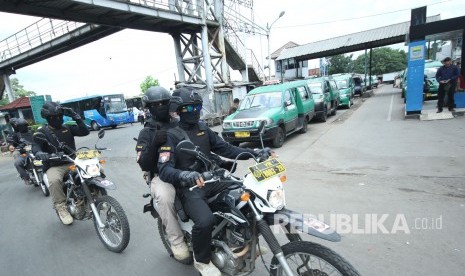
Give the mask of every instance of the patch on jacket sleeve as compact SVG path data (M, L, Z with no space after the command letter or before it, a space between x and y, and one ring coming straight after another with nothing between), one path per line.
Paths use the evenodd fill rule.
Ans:
M140 157L142 152L140 151L138 151L137 154L136 162L139 162Z
M158 162L161 163L167 163L165 162L169 161L170 157L170 152L162 152L159 154L159 158Z

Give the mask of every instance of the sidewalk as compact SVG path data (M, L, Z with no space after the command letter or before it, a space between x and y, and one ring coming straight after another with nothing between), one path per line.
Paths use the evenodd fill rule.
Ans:
M432 100L425 101L423 107L422 112L419 118L419 119L423 121L436 120L452 119L456 117L457 116L463 116L465 113L465 108L455 108L455 112L451 112L446 108L443 109L443 112L439 113L435 113L437 112L437 100L436 99Z

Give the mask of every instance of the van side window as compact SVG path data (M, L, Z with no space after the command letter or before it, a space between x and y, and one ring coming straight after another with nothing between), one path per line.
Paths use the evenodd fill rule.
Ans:
M302 87L298 87L297 89L299 93L302 100L306 100L309 99L309 95L307 89L305 87L301 86Z
M285 103L289 103L289 101L292 105L293 104L293 100L292 99L290 90L286 90L284 94L284 101Z
M337 89L337 85L336 85L335 81L332 81L330 82L332 90L336 90Z

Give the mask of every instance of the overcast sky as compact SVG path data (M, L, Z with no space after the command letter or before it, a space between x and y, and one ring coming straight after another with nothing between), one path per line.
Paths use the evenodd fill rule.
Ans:
M159 79L161 85L167 88L172 88L177 72L172 37L166 34L132 30L124 30L115 34L79 48L18 70L11 77L17 78L24 87L39 94L50 94L54 100L62 100L87 94L106 93L123 93L128 96L140 94L140 83L149 75ZM274 21L282 10L286 14L274 24L271 31L271 53L289 41L303 44L410 20L410 9L427 5L427 16L440 14L442 19L465 16L465 0L400 0L380 1L364 0L342 1L299 0L283 1L254 0L255 22L262 26ZM0 41L35 22L41 18L4 13L0 13ZM253 49L258 59L263 61L267 55L267 37L249 36L246 40L247 46ZM237 73L232 73L232 78L239 81L240 77Z

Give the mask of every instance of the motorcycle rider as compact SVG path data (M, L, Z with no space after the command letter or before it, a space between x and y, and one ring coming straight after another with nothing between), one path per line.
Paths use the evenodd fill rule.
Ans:
M44 141L34 141L32 150L36 157L43 161L43 169L47 175L53 206L63 224L68 225L72 223L73 219L66 207L66 197L63 191L63 177L70 171L69 167L70 161L64 160L50 160L48 157L61 151L72 157L76 149L74 136L85 136L89 134L89 130L83 121L80 115L75 112L70 108L65 108L55 102L46 102L41 109L41 116L46 119L48 124L37 130L46 136L48 143ZM63 125L63 115L69 116L75 121L77 125Z
M203 168L199 167L194 170L190 170L195 162L192 158L176 158L174 150L176 146L180 141L189 139L195 145L199 147L201 152L208 156L213 152L227 158L234 159L243 152L250 152L256 157L258 153L251 149L236 147L224 141L204 123L199 121L203 101L199 93L183 88L173 91L170 107L171 111L175 111L180 115L179 127L184 131L183 136L174 134L168 130L167 142L160 147L158 165L160 179L174 185L183 203L184 209L189 217L194 221L192 236L194 255L194 267L203 275L221 275L220 271L211 261L211 238L214 222L214 216L207 203L207 198L227 188L227 183L211 183L205 184L201 174ZM251 155L245 154L239 159L249 159ZM198 188L192 191L188 188L196 184Z
M26 120L22 118L11 118L10 121L10 125L12 126L14 133L9 134L7 137L7 141L9 144L9 150L14 153L14 165L20 176L26 185L30 185L31 184L28 173L26 172L25 167L27 157L26 156L26 152L24 148L22 148L18 151L14 152L16 148L22 144L22 139L24 139L26 143L31 144L32 142L32 133L28 131L28 124Z
M147 169L148 171L144 171L144 178L149 176L152 197L155 201L158 207L158 211L161 218L162 222L166 229L167 236L171 246L171 250L175 259L182 263L187 264L192 262L191 254L184 240L184 236L177 219L176 211L174 205L176 191L172 185L159 179L158 173L155 169L157 165L158 155L158 148L166 142L167 130L177 126L177 120L172 118L169 113L169 103L171 96L168 90L160 86L153 86L148 89L142 99L144 109L148 109L152 115L144 124L144 129L140 131L137 146L136 144L137 160L143 170ZM154 130L154 134L149 132Z

